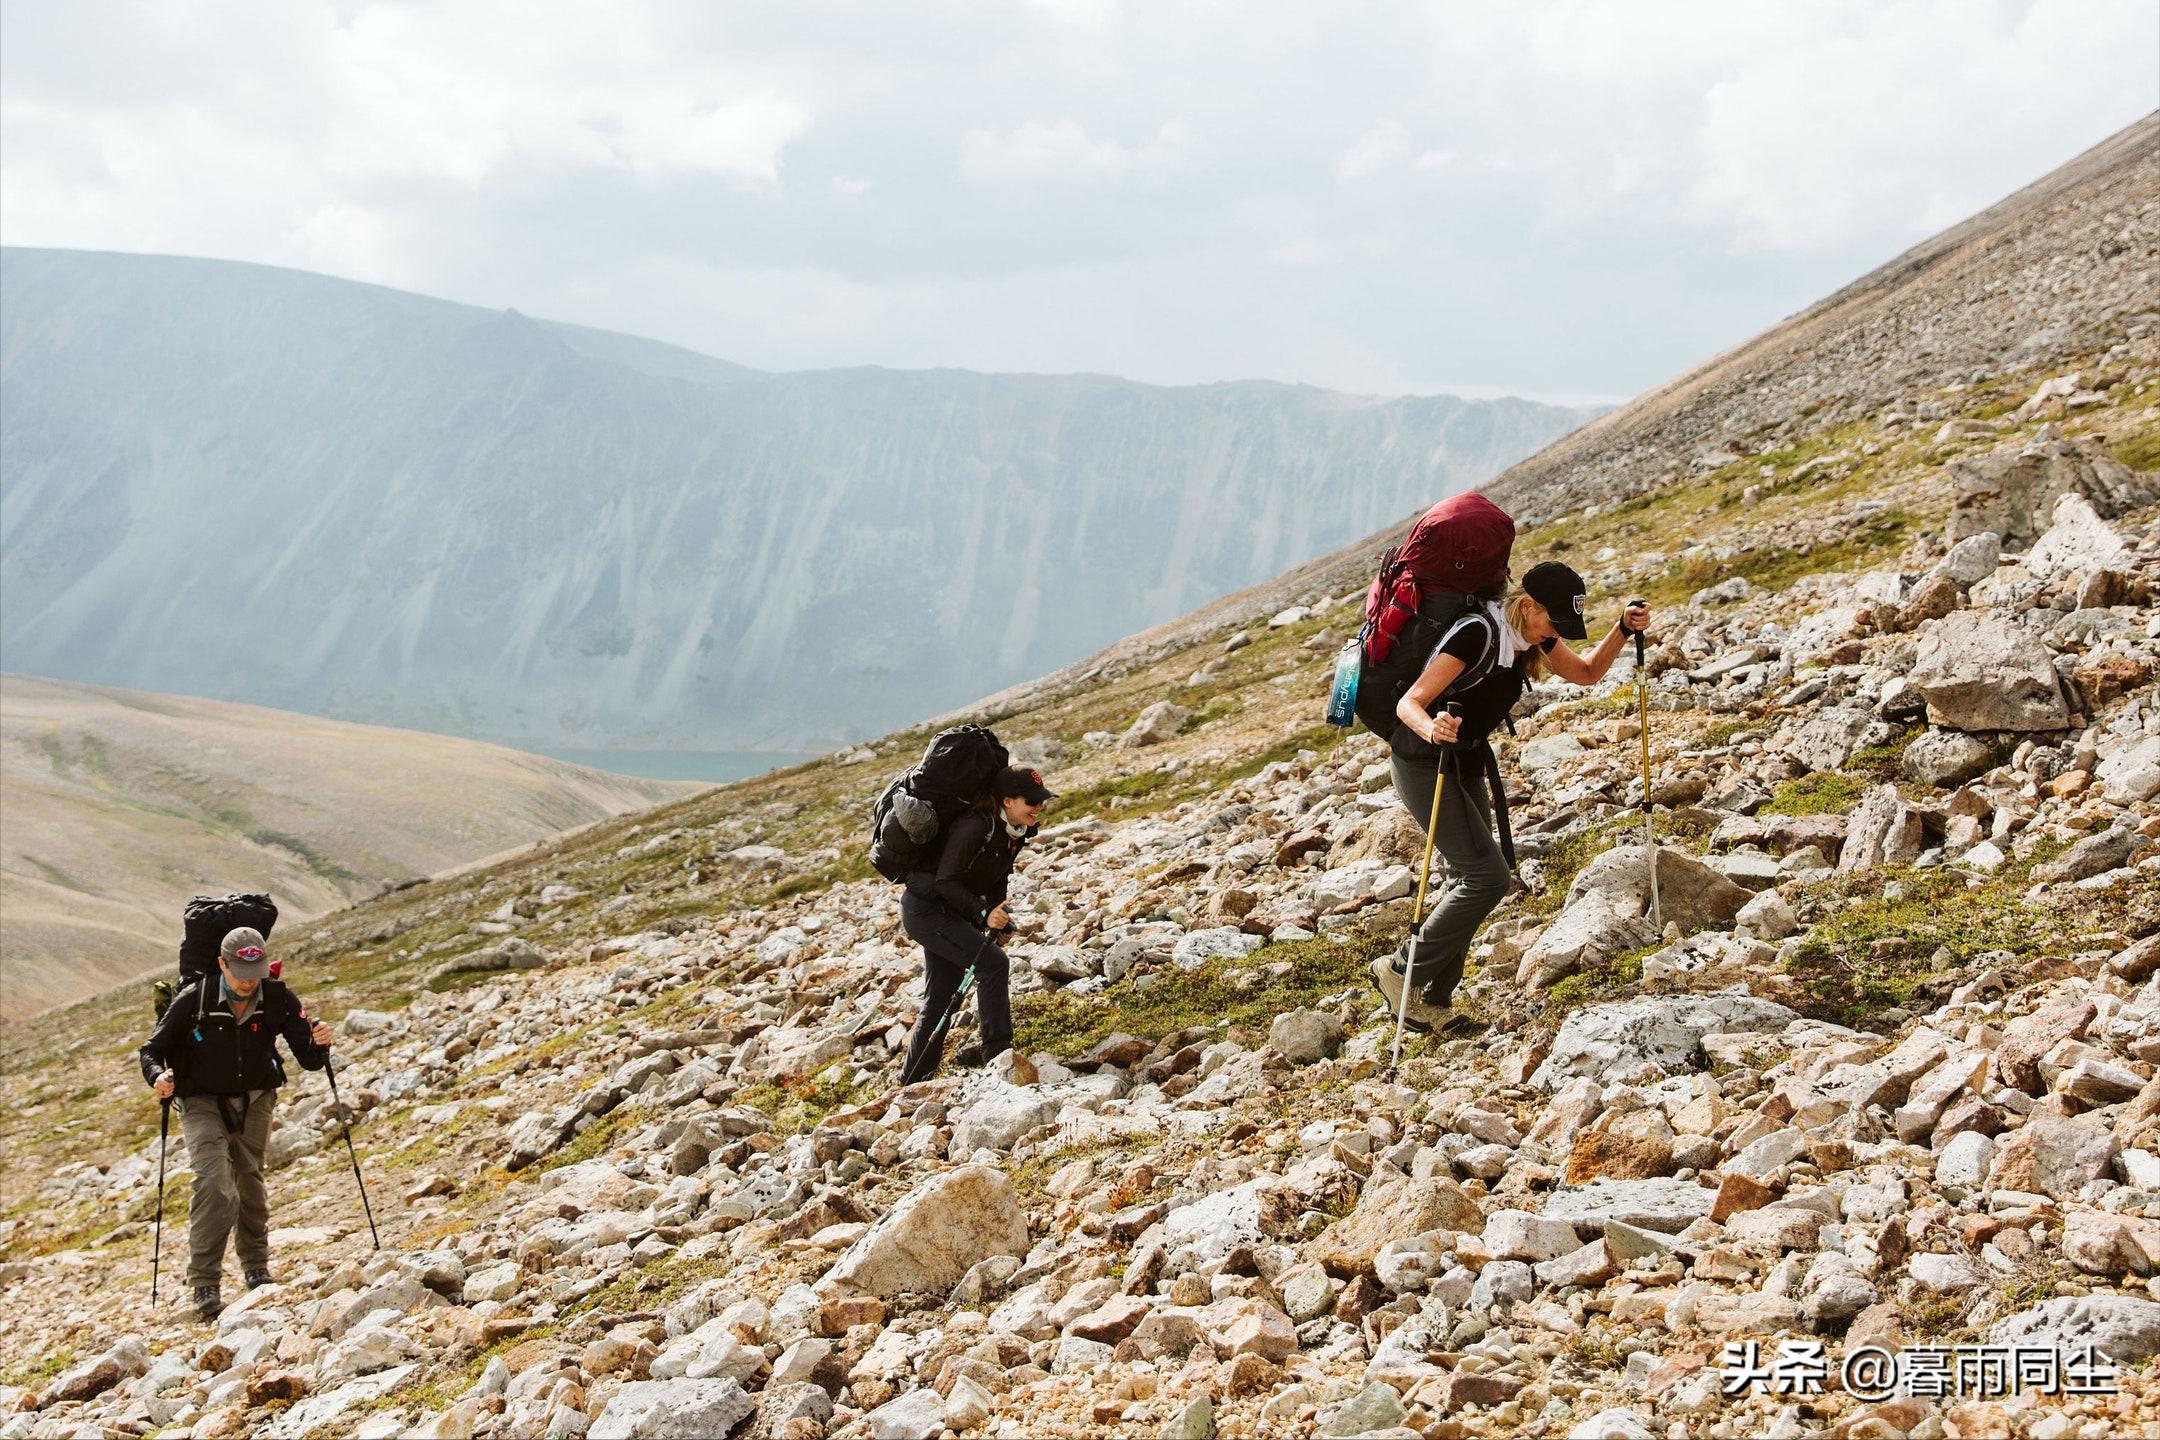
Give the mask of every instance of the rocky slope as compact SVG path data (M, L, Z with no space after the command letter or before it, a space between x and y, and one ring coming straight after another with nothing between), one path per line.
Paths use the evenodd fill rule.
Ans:
M1512 400L1376 399L1260 382L1168 389L1101 377L856 370L770 375L626 337L266 267L163 257L10 249L0 256L0 378L9 402L0 444L0 645L12 670L201 695L538 747L625 745L813 751L900 725L1053 667L1397 520L1431 496L1479 483L1593 413Z
M241 888L270 890L290 921L311 918L401 882L485 858L577 826L695 791L696 787L613 775L461 739L345 723L217 702L0 674L0 971L0 1020L12 1020L93 994L172 963L177 918L190 895Z
M125 1067L135 995L49 1017L8 1038L6 1342L15 1415L0 1433L907 1436L968 1435L2092 1436L2160 1433L2146 1360L2160 1351L2160 630L2160 316L2151 303L2160 193L2106 222L2137 245L2099 256L2075 186L2038 223L2089 264L2076 285L2025 288L1994 349L1942 383L1854 396L1854 415L1525 534L1521 553L1579 557L1609 614L1624 588L1661 599L1656 650L1589 691L1547 684L1507 750L1526 881L1483 934L1466 997L1487 1028L1388 1062L1389 1025L1360 972L1407 929L1419 834L1387 793L1379 746L1313 724L1360 577L1344 556L984 706L1057 773L1060 811L1022 870L1018 1054L896 1094L890 1086L921 989L889 888L862 874L860 807L923 732L594 829L521 859L326 917L288 952L292 975L346 1031L344 1089L385 1237L371 1253L325 1094L311 1078L290 1089L276 1144L280 1279L205 1327L145 1304L156 1116ZM2117 1361L2111 1395L1930 1386L1918 1366L1987 1344ZM1821 1345L1820 1393L1721 1385L1725 1346L1803 1375ZM1838 1377L1868 1347L1897 1354L1917 1394L1853 1394ZM1656 850L1640 836L1636 681L1648 680ZM2023 339L2073 322L2084 346L2027 364ZM1644 918L1654 862L1665 926ZM89 1055L119 1078L84 1085Z

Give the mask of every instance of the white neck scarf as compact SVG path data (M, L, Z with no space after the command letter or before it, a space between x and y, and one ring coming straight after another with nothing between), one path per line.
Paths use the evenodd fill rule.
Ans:
M1485 608L1493 624L1497 638L1496 670L1505 670L1513 667L1519 654L1527 647L1506 620L1501 605L1496 602L1486 602Z

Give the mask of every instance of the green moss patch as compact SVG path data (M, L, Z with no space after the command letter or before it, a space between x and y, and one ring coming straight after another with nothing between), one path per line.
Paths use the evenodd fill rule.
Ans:
M2026 865L2018 864L1975 886L1961 871L1884 871L1830 882L1823 896L1837 909L1813 928L1784 966L1799 985L1806 1012L1850 1026L1871 1023L1885 1010L1937 1002L1966 977L1966 965L1983 952L2005 952L2021 959L2064 953L2088 935L2100 936L2112 920L2105 906L2089 905L2058 911L2029 902Z
M839 1110L863 1103L873 1095L872 1086L856 1078L852 1063L837 1061L814 1074L777 1082L761 1082L740 1091L735 1102L761 1111L772 1119L777 1132L784 1135L806 1134Z
M1121 1031L1151 1040L1194 1026L1229 1025L1264 1030L1279 1013L1313 1004L1362 981L1370 959L1395 948L1405 936L1397 928L1360 927L1340 936L1268 945L1239 960L1217 959L1189 971L1169 965L1153 973L1145 986L1126 982L1099 996L1077 997L1062 993L1022 998L1015 1010L1015 1046L1024 1053L1083 1054L1112 1033Z
M1813 773L1788 782L1780 786L1760 813L1768 815L1789 816L1848 813L1858 803L1868 788L1867 782L1841 771Z

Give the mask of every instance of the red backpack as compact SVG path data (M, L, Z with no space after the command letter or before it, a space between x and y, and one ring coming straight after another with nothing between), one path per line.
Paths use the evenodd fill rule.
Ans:
M1494 595L1505 587L1515 530L1514 522L1503 510L1479 492L1467 492L1437 503L1416 522L1405 541L1380 555L1380 568L1369 590L1365 607L1364 652L1369 665L1384 665L1404 627L1418 614L1422 599L1431 591Z

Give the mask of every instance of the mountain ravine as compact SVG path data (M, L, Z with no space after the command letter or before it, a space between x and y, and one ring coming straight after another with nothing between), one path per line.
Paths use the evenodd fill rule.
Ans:
M812 749L879 733L1057 666L1393 522L1436 497L1483 481L1594 413L1513 400L1373 399L1263 382L1162 389L1104 377L851 370L770 375L635 339L289 271L165 257L12 249L0 253L0 373L9 419L0 436L0 640L8 669L538 745Z

